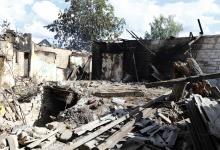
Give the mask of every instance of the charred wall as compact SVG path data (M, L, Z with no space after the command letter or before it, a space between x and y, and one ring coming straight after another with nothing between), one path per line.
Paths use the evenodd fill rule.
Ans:
M115 54L124 54L123 61L123 78L128 74L133 76L133 81L137 81L137 78L135 68L137 68L137 73L139 81L148 80L152 81L155 79L151 77L152 71L151 65L154 65L159 71L164 78L164 79L168 79L172 78L172 65L174 61L181 60L185 59L183 53L189 48L188 43L192 40L189 38L177 38L179 39L173 38L175 39L159 40L153 40L155 41L147 40L142 41L146 46L156 53L156 55L151 55L138 41L132 40L115 43L96 42L93 46L93 79L100 79L109 80L109 78L103 78L102 73L103 55L101 54L105 53L114 55ZM113 73L116 70L112 70Z
M136 41L124 41L122 42L114 43L96 42L93 46L93 54L92 75L93 79L100 80L100 79L105 80L110 80L105 75L104 76L102 72L106 70L102 68L109 65L104 65L102 64L110 61L105 61L105 59L109 59L111 57L106 57L105 53L107 56L111 56L113 64L111 72L120 71L119 67L115 67L114 63L115 59L114 59L117 55L119 56L123 55L123 57L117 57L123 59L121 64L122 71L123 73L121 81L127 74L128 74L132 76L135 81L137 79L136 75L135 68L137 68L137 73L140 80L144 80L148 78L149 72L148 65L151 59L151 55Z
M188 55L183 54L189 49L188 43L192 40L189 38L176 38L174 39L161 40L153 41L151 43L151 47L155 49L153 50L156 51L156 55L154 59L152 60L152 64L158 69L163 78L161 79L171 79L173 74L173 63L177 61L183 61L183 63Z

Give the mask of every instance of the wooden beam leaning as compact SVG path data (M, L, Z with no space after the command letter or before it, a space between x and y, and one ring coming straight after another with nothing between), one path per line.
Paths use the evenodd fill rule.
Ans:
M220 73L214 73L212 74L205 74L193 76L180 78L174 79L163 81L149 83L145 84L146 89L147 88L161 86L169 86L174 84L178 84L188 82L195 82L200 80L204 80L213 79L220 78Z

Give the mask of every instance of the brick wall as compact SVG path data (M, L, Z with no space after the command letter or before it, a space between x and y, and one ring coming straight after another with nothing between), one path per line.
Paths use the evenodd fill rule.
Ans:
M196 59L204 73L215 73L220 72L220 35L215 35L211 36L205 36L203 37L193 45L192 49L192 53L193 53ZM220 79L215 79L217 80L211 80L211 82L219 87L220 87Z

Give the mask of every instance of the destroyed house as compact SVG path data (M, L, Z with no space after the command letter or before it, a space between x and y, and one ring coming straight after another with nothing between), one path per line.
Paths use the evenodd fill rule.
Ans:
M102 80L122 81L124 79L130 77L130 81L152 81L169 79L173 78L173 63L177 61L184 61L188 55L192 55L192 57L196 59L204 73L212 73L219 72L220 70L219 66L220 62L220 35L214 35L210 36L203 36L197 39L197 38L184 37L182 38L172 38L164 40L144 40L142 41L148 49L152 50L156 54L153 55L137 41L133 40L124 40L116 42L96 42L93 44L93 48L92 52L93 56L93 67L92 71L93 79ZM186 50L190 50L191 54L186 54ZM217 79L212 81L217 85L218 83ZM194 43L189 46L190 42ZM196 42L192 42L194 40Z
M219 147L220 127L219 108L220 90L212 83L218 84L219 73L220 47L220 35L191 38L173 38L165 40L144 41L126 40L115 42L94 42L92 60L89 53L68 50L35 44L24 35L17 35L11 33L0 40L0 45L2 52L0 61L1 65L0 74L1 83L0 118L0 149L95 149L130 149L134 150L149 149L162 150L166 149L175 150L190 149L195 150L214 150ZM89 73L94 80L82 80L82 76L76 81L77 67L80 67L83 74ZM124 83L120 81L139 81L135 83ZM107 80L116 81L120 82L111 82ZM214 74L203 74L205 73L216 73ZM16 39L20 36L20 40Z
M0 53L1 57L0 56L1 66L1 75L0 79L1 81L1 85L4 86L13 85L14 83L14 76L25 77L29 77L30 73L31 52L32 43L31 36L30 34L26 34L20 35L22 34L17 35L11 30L7 30L2 36L0 42L0 49L1 49Z
M78 67L84 67L85 72L89 74L90 70L90 58L89 60L90 53L83 51L84 52L73 50L68 50L35 44L32 40L32 34L26 34L16 33L12 30L7 30L2 36L0 40L0 60L1 66L0 81L2 86L11 87L15 84L16 78L21 77L29 77L34 79L38 81L65 81L69 77L70 80L75 80L76 78L74 72L70 77L70 72L73 72L72 70L77 70Z

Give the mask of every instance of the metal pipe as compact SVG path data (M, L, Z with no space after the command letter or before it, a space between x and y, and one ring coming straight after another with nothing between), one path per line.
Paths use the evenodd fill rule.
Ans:
M200 19L198 19L198 22L200 30L200 35L203 35L203 29L201 25Z

